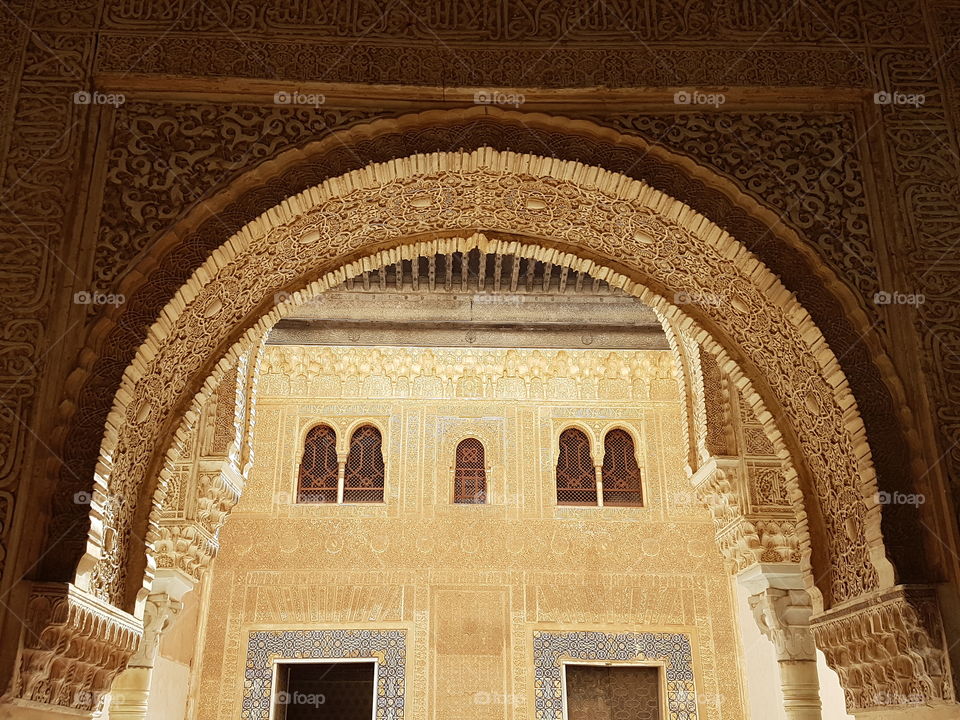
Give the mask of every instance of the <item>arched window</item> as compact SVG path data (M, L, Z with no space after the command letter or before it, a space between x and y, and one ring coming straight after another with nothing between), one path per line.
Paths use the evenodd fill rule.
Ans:
M468 438L461 441L456 449L454 484L454 503L463 504L485 504L487 499L485 461L485 454L483 444L477 438Z
M557 503L563 505L597 505L596 475L590 452L590 443L585 433L579 429L571 428L562 432L559 439L559 453L556 471L557 495Z
M343 502L383 502L385 469L381 445L381 434L377 428L366 424L355 431L351 439L349 453L345 464L343 498Z
M604 457L602 467L603 505L639 506L643 503L640 471L636 459L633 439L629 433L621 429L614 429L606 434L604 442Z
M336 503L338 491L338 461L336 449L336 436L333 429L325 425L318 425L310 430L307 435L300 467L298 484L297 503Z

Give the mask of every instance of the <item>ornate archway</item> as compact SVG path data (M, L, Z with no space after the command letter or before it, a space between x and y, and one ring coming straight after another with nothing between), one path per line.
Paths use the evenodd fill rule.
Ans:
M881 347L862 298L851 292L794 227L804 227L802 216L780 215L765 206L761 187L753 196L741 190L736 181L639 137L622 126L606 127L593 120L576 120L488 108L437 111L369 121L366 115L339 118L340 130L269 158L217 187L146 246L115 289L129 299L123 307L107 308L90 331L88 345L66 387L63 421L51 445L64 460L51 468L61 476L47 535L58 550L45 553L37 578L67 581L84 549L82 511L71 501L74 493L88 491L85 480L94 469L103 428L123 371L174 291L228 236L261 213L317 183L374 162L386 162L405 153L488 146L553 156L617 171L630 178L641 179L705 215L732 234L787 284L824 334L854 391L871 442L881 490L909 490L920 471L909 455L894 449L916 444L908 416L897 411L905 406L903 389ZM920 529L914 516L903 516L902 508L887 508L882 518L888 553L902 582L927 581L936 576L937 556L943 550L935 542L928 552L930 567L909 552ZM117 216L118 232L130 232L130 226ZM104 210L110 217L123 209Z
M119 606L131 610L140 586L131 552L145 527L145 504L161 489L153 479L162 467L162 455L151 450L165 446L183 412L194 417L223 369L278 317L283 308L270 308L277 293L329 287L351 273L349 261L383 264L423 237L457 250L466 232L510 233L512 237L491 241L508 244L510 251L561 263L603 258L590 274L607 280L611 267L622 275L624 287L679 324L718 357L751 402L778 408L789 422L779 429L771 417L762 418L774 438L787 431L781 451L795 453L810 512L823 527L824 563L817 571L830 578L820 582L828 607L895 582L883 550L875 479L862 421L838 363L809 316L778 280L729 234L678 201L638 181L595 168L548 158L483 149L472 152L413 156L357 171L292 197L236 234L178 291L127 372L110 416L100 455L92 513L95 518L77 585ZM676 293L724 297L723 312L692 305L684 314L664 299ZM211 370L210 377L197 395L190 382ZM468 242L491 242L481 234ZM369 257L378 247L385 256Z
M758 415L782 454L793 458L814 536L812 589L818 611L893 587L896 581L882 541L874 473L865 431L845 375L819 329L792 293L737 239L688 206L640 181L579 163L483 148L470 152L416 155L356 170L291 197L240 230L208 259L170 301L124 376L109 417L98 464L87 550L76 577L76 586L96 598L135 615L151 579L151 567L136 538L154 540L148 517L163 498L163 466L181 419L193 420L225 370L280 316L304 297L336 284L365 268L393 262L411 252L461 252L477 247L583 268L640 297L711 353L739 387ZM693 305L682 310L669 301L679 293L723 298L723 312ZM295 297L276 304L278 293Z

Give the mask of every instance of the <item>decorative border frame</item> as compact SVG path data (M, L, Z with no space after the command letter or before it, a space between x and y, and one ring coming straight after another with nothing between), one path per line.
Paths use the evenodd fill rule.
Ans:
M563 665L569 661L654 662L663 664L667 698L666 717L670 720L698 720L694 678L692 645L689 635L682 633L648 633L556 632L534 631L533 638L535 677L535 703L537 720L565 720L563 701Z
M248 638L244 687L240 718L244 720L268 720L273 693L274 666L277 660L302 659L328 660L342 658L368 658L376 660L376 720L401 720L404 716L405 671L406 667L406 632L402 630L298 630L294 631L251 631Z

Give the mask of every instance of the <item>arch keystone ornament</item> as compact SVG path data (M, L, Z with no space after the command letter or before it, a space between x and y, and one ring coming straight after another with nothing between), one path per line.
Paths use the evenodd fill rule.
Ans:
M483 148L468 152L417 154L356 170L296 194L249 223L217 249L170 300L124 375L108 418L95 475L89 538L74 582L81 593L127 617L140 618L155 575L159 514L176 458L193 422L222 379L277 320L310 298L370 269L427 254L481 252L512 254L582 271L639 298L710 353L750 406L770 408L759 418L779 457L791 460L786 481L803 489L805 512L797 519L804 579L814 612L823 612L893 588L896 580L883 546L875 475L863 424L854 398L835 356L805 309L766 267L731 235L683 203L638 180L581 163ZM913 652L943 654L943 640L916 622L892 652L901 667ZM915 684L930 684L935 664L912 662ZM677 306L666 300L678 296L720 298L715 304Z

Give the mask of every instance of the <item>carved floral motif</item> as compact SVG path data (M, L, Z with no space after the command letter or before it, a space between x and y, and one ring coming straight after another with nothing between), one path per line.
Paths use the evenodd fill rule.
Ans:
M126 422L117 430L115 450L101 456L109 495L133 496L142 491L135 468L143 466L142 454L154 444L156 414L171 399L187 390L188 369L203 358L216 329L226 327L260 301L297 279L299 272L374 243L434 229L489 227L508 232L547 232L569 247L592 247L601 254L627 259L641 276L648 273L692 293L708 291L725 298L723 310L714 315L779 392L785 410L794 422L819 495L832 555L832 592L835 598L853 597L877 584L875 547L869 560L865 535L836 532L837 527L864 527L878 517L878 510L867 513L863 493L862 429L849 435L850 421L836 397L837 390L815 368L837 364L821 345L817 358L781 303L771 303L766 287L758 289L753 265L747 271L720 248L736 241L677 206L673 213L680 222L661 212L676 202L641 184L598 171L597 181L607 192L580 187L566 178L574 167L552 159L533 160L531 175L494 175L488 168L515 162L518 157L487 150L462 155L453 154L377 167L382 176L417 168L415 175L371 182L369 174L356 175L351 193L340 195L341 183L328 183L289 201L284 212L256 222L241 234L243 251L236 261L219 260L215 280L207 283L174 323L165 322L153 330L157 346L145 376L129 386L130 398L154 398L147 413L135 401L127 405ZM113 597L124 577L109 559L125 553L130 519L117 518L121 528L115 548L100 561L92 587ZM572 262L573 258L548 250L554 263ZM283 232L273 235L270 226L282 221ZM257 259L247 275L246 257ZM609 281L609 270L592 270ZM427 172L424 163L442 166ZM632 291L625 278L616 282ZM654 295L650 301L666 308Z
M898 586L890 590L873 594L867 600L814 617L812 623L817 645L825 654L828 662L838 673L844 690L848 709L852 711L881 706L953 702L955 695L935 590L928 587Z
M125 666L127 661L138 647L142 630L141 622L71 585L61 584L36 584L30 598L18 671L9 696L20 699L88 711L98 710L113 679Z

